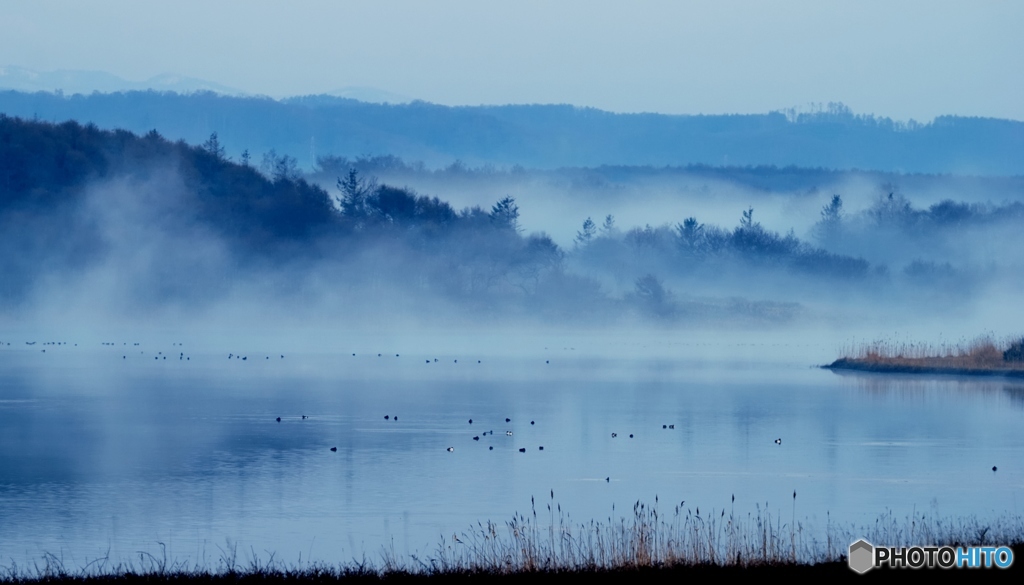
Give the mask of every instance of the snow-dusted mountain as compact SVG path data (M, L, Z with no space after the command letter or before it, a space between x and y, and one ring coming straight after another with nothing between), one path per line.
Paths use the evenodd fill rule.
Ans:
M244 95L240 90L205 80L168 73L158 75L143 81L131 81L106 72L74 70L40 71L14 66L2 66L0 70L0 89L7 89L30 92L43 91L53 92L60 91L66 94L89 94L93 92L108 93L122 91L150 90L184 93L207 91L230 95Z

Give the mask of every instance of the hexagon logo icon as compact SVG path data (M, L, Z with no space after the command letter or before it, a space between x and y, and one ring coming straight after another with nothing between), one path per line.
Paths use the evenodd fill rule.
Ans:
M855 572L862 574L873 568L873 545L862 538L849 546L848 566Z

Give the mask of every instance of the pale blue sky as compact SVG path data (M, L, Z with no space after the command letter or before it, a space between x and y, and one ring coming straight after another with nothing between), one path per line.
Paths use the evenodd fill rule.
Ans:
M134 81L169 72L208 80L250 92L278 96L327 92L350 86L369 87L442 104L569 103L623 112L706 113L750 113L841 100L856 112L924 121L942 113L1024 119L1024 2L865 1L683 2L660 0L623 2L518 0L514 2L475 0L336 2L322 0L264 1L253 0L97 1L0 0L0 63L40 70L73 69L105 71Z

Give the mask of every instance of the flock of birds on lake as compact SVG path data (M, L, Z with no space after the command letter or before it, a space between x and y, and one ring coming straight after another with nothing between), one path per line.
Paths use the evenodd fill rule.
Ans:
M493 436L495 430L491 429L476 435L472 436L472 440L476 442L482 441L480 437ZM393 421L397 422L400 418L396 415L390 415L386 414L383 418L387 421ZM662 430L675 430L675 424L662 424ZM511 430L506 430L504 434L508 437L513 437L515 433ZM456 450L454 446L447 446L446 451L452 454ZM523 453L527 452L527 447L519 447L518 452ZM503 421L507 424L512 422L511 417L505 417ZM782 445L782 439L778 438L773 441L777 445ZM612 431L610 435L613 439L618 437L618 433ZM338 448L333 446L328 449L332 452L337 452ZM471 417L466 423L470 425L474 425L474 421ZM282 423L282 417L276 417L276 423ZM544 451L544 445L539 445L537 451ZM532 426L536 426L536 420L531 420L529 424ZM301 420L306 420L309 416L301 414ZM488 450L493 451L495 446L489 445ZM631 432L628 437L632 439L636 436ZM610 477L606 477L605 481L610 483Z
M229 353L227 359L231 360L248 361L248 355ZM69 342L61 341L40 342L40 346L67 346ZM494 435L494 431L490 430L474 436L471 440L479 442L482 436ZM166 360L168 356L159 350L153 360ZM186 356L182 350L177 357L179 361L190 361L190 356ZM662 430L675 430L675 424L662 424ZM118 345L114 342L100 342L101 346L114 347ZM385 415L383 419L397 421L399 416ZM438 358L424 360L426 364L439 363ZM781 446L783 438L779 437L772 441L777 445ZM37 345L37 341L26 341L24 345L33 346ZM446 451L450 453L455 451L454 446L447 446ZM511 438L514 434L512 430L507 430L505 435ZM0 346L11 346L10 342L0 341ZM140 342L132 342L131 347L140 347ZM526 453L526 447L521 447L517 450L521 453ZM172 346L185 346L181 343L174 342ZM617 438L618 434L612 431L611 438ZM505 423L510 423L512 419L506 416ZM123 342L121 347L128 347L128 342ZM992 466L992 473L997 471L997 466ZM308 419L308 415L301 415L302 420ZM537 449L542 452L545 446L541 445ZM331 447L330 451L337 452L337 447ZM283 418L277 417L276 422L281 423ZM279 353L279 359L284 359L285 355ZM122 359L127 360L127 354L123 354ZM376 357L383 357L383 353L378 353ZM633 439L635 435L631 433L628 438ZM264 360L270 360L270 356L266 355ZM468 424L473 424L473 419L469 419ZM481 364L483 360L477 360L476 364ZM535 425L535 421L531 420L530 425ZM356 357L357 353L352 353L351 357ZM545 364L550 364L550 360L545 360ZM489 446L488 450L493 450L494 446ZM458 359L454 359L453 363L458 363ZM140 354L144 355L145 352L140 350ZM396 352L395 357L401 357ZM610 477L605 479L610 482ZM79 346L75 342L74 347ZM45 353L46 349L40 350Z

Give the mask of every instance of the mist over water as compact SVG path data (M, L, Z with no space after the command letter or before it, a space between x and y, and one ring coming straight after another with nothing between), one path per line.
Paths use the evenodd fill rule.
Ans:
M913 199L891 184L851 187L843 197L842 222L826 232L821 218L833 188L807 193L762 192L737 184L666 185L660 190L647 182L619 184L585 192L537 176L512 188L499 177L466 185L453 181L448 199L465 210L514 192L524 252L506 251L473 234L455 235L429 248L398 233L367 234L357 241L327 238L267 256L241 249L218 228L195 217L194 202L179 173L170 169L142 179L129 177L93 182L67 216L68 228L37 246L29 290L3 311L6 326L32 338L34 331L112 330L123 332L201 329L216 337L221 331L316 340L339 328L384 329L399 335L422 328L470 327L485 330L538 326L702 330L757 328L848 330L873 319L886 325L876 336L900 331L925 337L938 330L948 338L990 332L1012 336L1016 303L1004 302L1018 289L1022 257L1008 242L1024 219L1020 203L997 184L988 199L926 204L945 195L922 190ZM706 235L716 228L727 250L685 250L681 221L692 216ZM551 248L550 258L523 265L501 255L529 252L533 240ZM734 245L746 211L752 210L752 235L769 241ZM432 195L445 187L430 176L423 189L404 181L409 192ZM77 241L63 258L47 245L69 239ZM594 219L594 235L581 242L581 217ZM637 284L648 275L659 288L654 299ZM27 236L10 229L8 243ZM937 215L948 208L957 214L948 219ZM780 253L769 248L778 242L787 248ZM885 190L895 190L896 206Z

